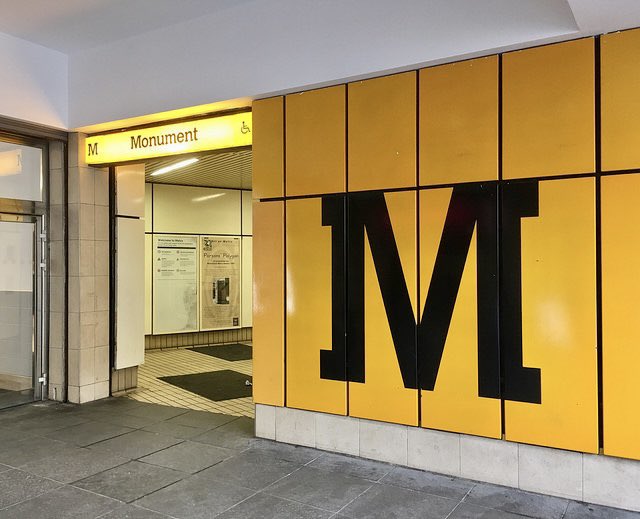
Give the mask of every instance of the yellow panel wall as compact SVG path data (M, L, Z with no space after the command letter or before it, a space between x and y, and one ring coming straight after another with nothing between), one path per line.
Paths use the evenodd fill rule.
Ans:
M309 198L287 201L286 245L287 293L287 406L297 408L346 415L347 382L322 379L320 366L321 350L332 350L332 275L339 275L332 272L332 227L322 225L322 198Z
M253 397L255 403L283 406L284 402L284 201L255 202L253 209L253 285L254 289L253 308Z
M522 338L523 366L540 368L541 386L541 403L505 401L505 433L508 440L593 453L598 451L598 405L596 328L595 182L593 178L543 181L539 183L539 197L538 216L521 219Z
M503 99L503 179L551 176L593 172L595 168L595 85L594 39L589 38L503 54L502 92Z
M349 382L349 415L357 417L411 425L418 425L418 390L405 388L401 374L373 259L369 241L365 236L364 243L364 302L365 372L365 382ZM417 291L416 208L416 192L392 192L384 195L402 267L415 320ZM406 348L415 348L415 344L410 344Z
M273 198L282 197L284 193L284 110L282 97L276 97L255 101L252 106L253 118L253 134L252 153L253 171L252 186L254 199Z
M636 238L640 225L640 174L605 176L601 179L602 257L603 396L604 452L609 455L640 459L640 414L637 409L640 398L640 378L637 373L640 362L640 329L638 325L638 302L640 298L640 277L637 272L640 261L640 241Z
M346 145L346 85L338 86L288 95L286 99L286 126L291 130L286 133L286 196L321 194L345 191Z
M421 70L419 88L419 114L420 130L419 135L420 185L433 185L498 179L498 56L490 56Z
M638 137L640 133L640 30L636 29L601 36L601 128L602 170L608 171L640 168L640 149Z
M421 391L422 426L430 428L497 438L501 437L501 404L499 399L479 397L478 392L478 327L477 294L477 224L471 241L447 336L434 391ZM424 308L444 227L452 192L451 188L420 191L420 286L421 308Z
M416 186L416 72L404 73L348 84L348 190L353 191L409 187Z

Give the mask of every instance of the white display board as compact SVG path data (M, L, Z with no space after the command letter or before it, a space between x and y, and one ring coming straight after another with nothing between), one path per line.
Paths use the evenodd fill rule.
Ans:
M198 331L198 285L197 281L198 267L198 238L194 236L164 235L154 235L153 246L153 334L159 334Z
M145 335L149 335L152 334L152 288L153 240L151 234L145 234Z
M115 364L116 369L121 369L142 364L144 359L144 220L118 217L116 221L117 272L116 299L116 331Z
M226 329L240 327L241 312L240 307L241 275L241 237L229 236L201 236L200 244L200 330Z

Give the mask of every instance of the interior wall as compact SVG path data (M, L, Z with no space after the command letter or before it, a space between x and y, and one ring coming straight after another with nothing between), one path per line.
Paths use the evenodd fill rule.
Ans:
M68 58L65 54L5 34L0 32L0 68L3 72L0 84L0 115L53 127L66 129L68 125Z
M181 339L177 329L167 330L154 326L153 322L160 293L158 288L154 288L153 266L157 260L154 256L154 238L170 237L194 239L197 247L197 262L201 260L202 237L209 236L231 237L239 240L240 258L239 289L240 308L238 325L232 328L248 328L252 327L251 266L251 191L147 183L145 195L145 237L146 241L145 268L145 334L149 336L163 334L171 337L163 340L148 338L146 348L191 345L210 339L211 343L224 342L225 334L209 329L201 322L200 316L192 329L185 330L183 334L192 337ZM225 336L231 340L245 340L245 331ZM197 286L198 302L200 307L202 286ZM200 279L200 265L198 265L196 279Z

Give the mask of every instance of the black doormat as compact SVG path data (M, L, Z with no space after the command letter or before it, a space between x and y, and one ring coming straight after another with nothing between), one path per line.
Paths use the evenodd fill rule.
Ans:
M236 343L235 344L213 345L193 348L193 351L229 361L237 361L248 360L252 358L252 347L244 344Z
M161 380L206 398L213 401L220 401L248 397L252 395L252 387L245 384L247 380L252 381L252 377L232 370L221 370L209 372L175 376L160 377Z

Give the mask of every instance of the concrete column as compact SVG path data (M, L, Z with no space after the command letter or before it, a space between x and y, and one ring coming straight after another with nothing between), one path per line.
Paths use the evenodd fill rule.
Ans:
M66 270L65 247L66 236L65 217L66 196L65 181L65 144L61 142L49 142L49 200L50 206L48 226L49 254L49 273L50 277L49 298L49 377L48 398L54 400L63 401L66 397L65 370L66 312Z
M109 184L108 168L89 168L84 160L84 134L71 134L69 142L68 203L69 303L68 314L68 400L75 403L82 403L107 397L109 393Z

